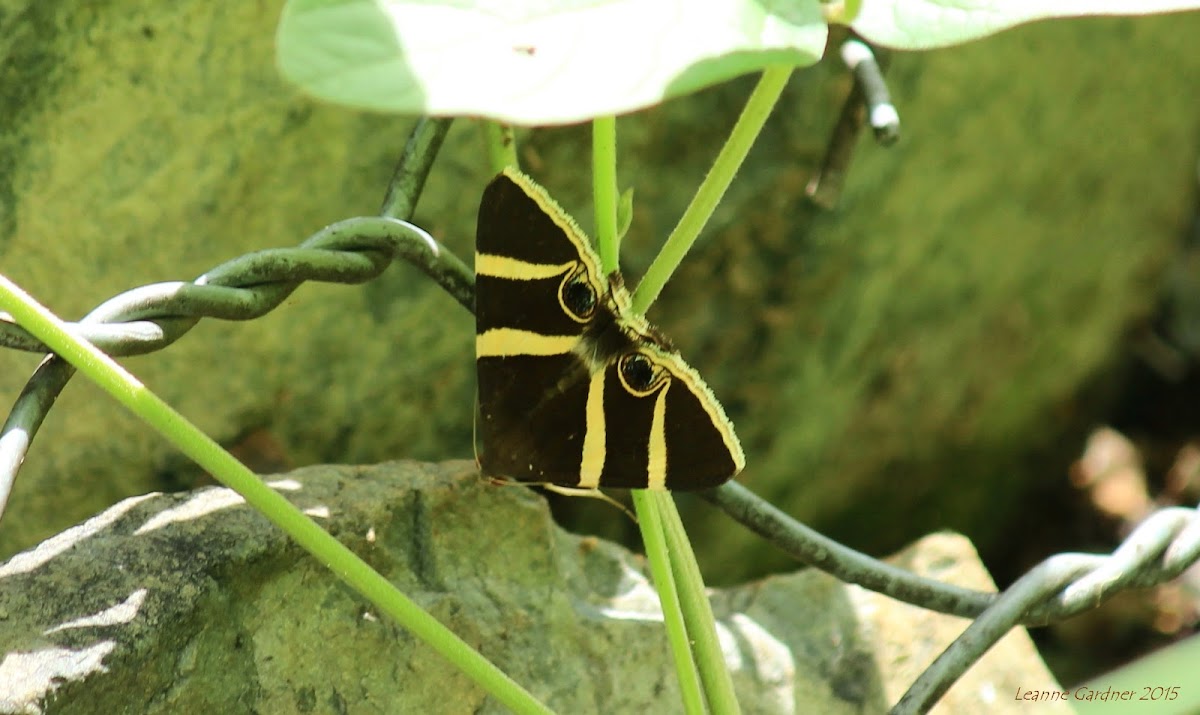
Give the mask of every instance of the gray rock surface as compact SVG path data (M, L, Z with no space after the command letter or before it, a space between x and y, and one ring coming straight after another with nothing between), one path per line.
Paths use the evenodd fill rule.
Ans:
M125 501L0 566L0 713L488 713L502 710L454 667L369 607L226 488L210 488L173 495L150 494ZM313 467L268 479L404 591L559 713L668 713L682 711L656 600L639 558L609 543L564 532L553 524L543 501L528 489L491 486L478 478L472 464L395 462L371 467ZM924 611L838 582L818 572L804 571L712 593L725 653L746 713L875 713L884 711L966 623ZM1014 691L1057 687L1021 630L1006 637L949 692L938 712L1030 712L1013 699ZM968 542L955 535L923 538L896 561L921 573L979 589L993 587Z

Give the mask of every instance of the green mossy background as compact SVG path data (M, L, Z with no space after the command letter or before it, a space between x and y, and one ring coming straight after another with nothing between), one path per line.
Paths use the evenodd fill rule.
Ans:
M836 60L799 71L708 230L650 314L715 388L737 425L749 460L743 483L806 522L860 548L882 554L935 529L954 528L970 536L985 555L1004 550L1013 530L1056 515L1039 510L1039 493L1065 487L1065 466L1103 410L1127 354L1124 338L1150 315L1191 212L1197 144L1200 14L1156 18L1086 19L1028 25L964 47L893 57L889 77L903 120L903 139L889 151L862 140L837 211L817 212L803 197L849 82ZM229 258L259 248L294 245L328 222L376 210L411 121L317 105L283 84L274 71L271 42L281 3L216 6L200 2L46 3L0 0L0 117L0 254L3 270L64 316L77 317L116 292L144 283L190 278ZM399 266L365 287L305 286L271 315L251 325L205 322L167 352L123 361L145 382L223 443L244 447L249 434L266 441L279 465L470 456L473 395L471 317L411 268ZM187 484L193 473L160 440L81 380L67 389L35 443L0 531L0 559L77 522L124 496ZM635 283L703 175L754 82L747 77L620 121L620 182L635 189L635 213L622 258L629 281ZM488 172L479 127L461 120L452 131L417 210L417 220L463 257L470 256L475 209ZM522 132L522 162L587 227L591 222L587 130L576 127ZM716 583L733 583L788 562L706 507L694 506L687 515L705 572ZM603 504L571 503L565 508L578 528L630 533L632 525ZM37 357L0 354L0 394L14 400Z

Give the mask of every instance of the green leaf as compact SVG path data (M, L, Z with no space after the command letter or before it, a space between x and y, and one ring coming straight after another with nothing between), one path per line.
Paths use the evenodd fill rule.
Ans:
M885 0L866 0L851 25L855 31L873 43L898 49L926 49L957 44L980 38L1023 23L1049 18L1092 15L1133 15L1166 13L1200 8L1200 2L1194 0Z
M595 116L628 112L774 64L810 65L823 54L827 31L818 0L722 0L693 5L675 0L360 0L287 0L278 30L277 59L284 76L318 98L370 110L429 115L479 115L516 124L571 123Z

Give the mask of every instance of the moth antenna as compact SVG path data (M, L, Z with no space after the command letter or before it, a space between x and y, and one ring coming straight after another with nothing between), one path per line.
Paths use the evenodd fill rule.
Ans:
M638 523L636 516L628 507L614 499L597 488L589 489L590 488L569 487L547 483L537 485L548 491L554 492L564 496L571 497L593 498L605 502L621 511L636 524Z

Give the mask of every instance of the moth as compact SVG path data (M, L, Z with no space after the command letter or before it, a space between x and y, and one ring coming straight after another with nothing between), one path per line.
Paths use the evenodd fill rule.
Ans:
M695 490L721 485L744 468L744 456L730 420L709 388L662 334L631 309L631 297L617 273L602 277L599 260L578 225L531 178L508 168L487 185L481 201L476 236L476 353L478 396L476 423L477 459L484 475L495 479L579 489L616 488Z

